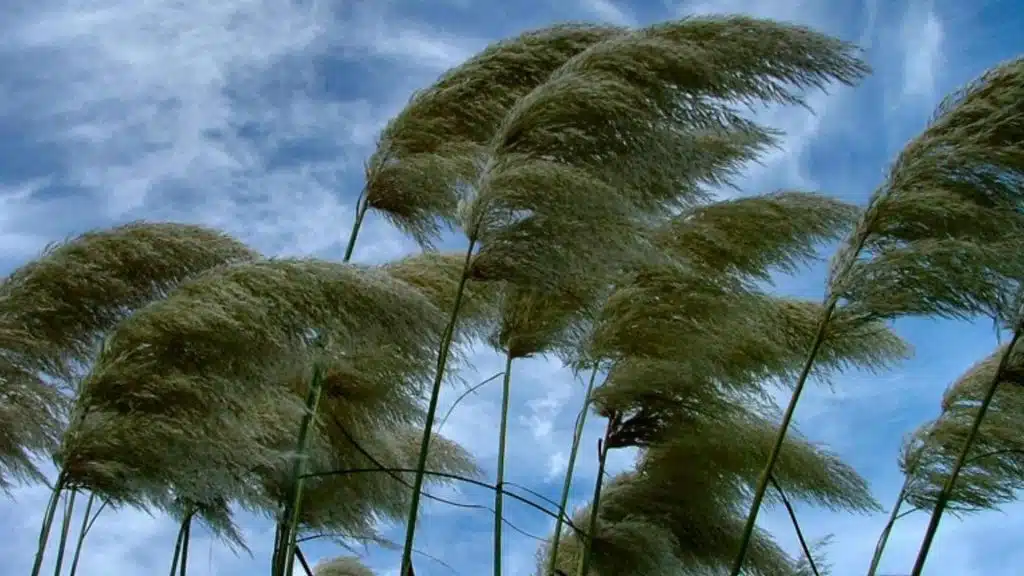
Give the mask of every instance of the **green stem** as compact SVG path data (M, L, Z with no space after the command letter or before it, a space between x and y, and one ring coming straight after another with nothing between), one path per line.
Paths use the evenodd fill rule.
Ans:
M77 489L72 488L70 492L66 494L66 504L62 520L61 536L58 546L57 557L55 563L54 576L60 576L63 565L63 560L65 555L68 536L69 536L75 501L77 494Z
M878 539L868 571L866 576L875 576L885 549L889 537L896 521L899 517L899 511L906 497L912 477L912 472L908 472L902 485L888 519Z
M819 572L809 547L804 536L793 507L782 488L775 479L773 474L770 478L770 482L778 493L787 511L795 530L800 545L810 568L815 576L820 576Z
M66 481L65 475L61 471L55 481L47 507L45 511L40 531L37 551L31 573L31 576L39 576L41 572L43 560L53 522L55 517L60 497Z
M186 516L183 522L182 533L181 558L179 576L186 576L188 561L188 557L191 529L193 514L189 512Z
M561 535L563 520L565 516L572 484L574 469L589 407L590 399L599 368L595 366L591 373L585 394L583 405L577 419L560 500L548 562L547 576L553 575L556 567Z
M308 444L310 428L318 410L320 399L322 395L322 374L319 366L314 366L312 380L306 402L306 412L300 425L296 455L291 477L292 495L291 501L288 505L285 516L286 526L283 539L284 551L281 564L283 571L282 576L291 576L294 566L296 541L298 529L304 483L305 453Z
M592 501L589 521L584 548L579 564L577 576L588 576L590 567L593 541L597 533L597 527L601 494L602 490L610 438L617 424L617 416L613 414L609 418L603 440L598 441L598 469Z
M968 458L969 453L979 432L983 420L998 388L1001 379L1016 345L1022 334L1022 329L1019 325L1015 331L1001 358L976 414L969 432L956 461L939 494L927 529L912 571L911 576L920 576L942 516L951 497L957 479Z
M495 510L494 529L494 576L501 576L502 568L503 491L504 485L504 474L510 392L511 371L513 360L512 352L507 352L504 372L502 400L499 435L496 489L494 493Z
M356 213L343 258L343 262L349 262L352 256L356 243L357 238L364 218L369 206L365 196L365 190L357 201L357 206Z
M440 343L436 372L432 387L414 480L409 513L407 521L407 529L401 563L400 574L408 574L412 567L412 556L420 498L426 467L430 441L442 383L452 341L453 341L460 308L468 280L470 264L475 246L475 240L470 240L465 256L459 284L456 291L449 321Z
M170 576L176 576L178 566L180 559L185 529L185 520L183 520L179 527L179 528L176 538L170 571Z
M70 570L70 576L75 576L79 562L85 538L90 528L90 513L96 497L95 493L90 493L84 514L80 531L77 539Z
M790 400L782 420L767 462L759 477L750 510L740 541L740 547L731 570L731 576L739 576L755 529L757 517L768 487L769 480L776 464L797 405L820 349L824 342L829 324L838 302L835 297L830 297L820 320L817 332L796 383Z

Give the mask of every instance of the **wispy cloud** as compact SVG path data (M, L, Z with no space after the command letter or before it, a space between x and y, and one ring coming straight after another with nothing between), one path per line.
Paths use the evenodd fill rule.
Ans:
M903 74L902 95L906 98L921 98L929 105L935 101L938 95L938 76L943 57L942 49L944 32L942 24L931 2L911 2L903 22L901 32L903 44Z

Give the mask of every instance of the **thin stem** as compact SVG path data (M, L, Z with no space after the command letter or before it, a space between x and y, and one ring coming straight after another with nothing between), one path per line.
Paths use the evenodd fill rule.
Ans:
M62 491L66 481L66 478L62 470L54 484L48 504L44 514L39 536L37 551L32 569L31 576L39 576L41 571L43 559L49 538L50 531L54 520Z
M356 213L343 258L343 262L349 262L352 256L360 229L364 218L369 206L365 196L365 189L357 201L357 206Z
M820 349L824 341L830 321L838 302L835 297L830 297L820 320L817 333L813 341L782 420L767 462L759 477L750 510L740 541L740 547L731 570L731 576L739 576L755 529L757 517L768 487L769 480L778 459L798 402Z
M86 536L91 526L90 519L90 513L96 497L95 493L91 492L87 501L86 508L84 513L80 530L73 555L69 576L75 576L84 542Z
M70 492L65 494L66 503L62 521L61 537L58 546L57 557L55 563L54 576L59 576L62 570L64 557L71 524L75 501L77 494L77 489L73 488Z
M590 399L599 368L595 366L590 376L586 390L583 404L577 418L563 486L558 507L558 517L556 521L549 556L547 571L549 576L555 572L557 556L559 550L563 519L566 514L569 496L571 489L575 465L587 415L589 411Z
M912 478L912 471L906 475L906 476L891 512L876 545L868 571L866 576L875 576L893 527L895 523L900 517L900 509L907 495Z
M187 571L191 529L192 524L193 514L189 512L186 516L183 522L181 554L181 560L179 568L179 576L186 576Z
M361 468L312 473L304 476L307 478L333 476L342 476L352 474L382 472L407 473L417 472L419 469L407 468ZM423 470L424 474L463 482L493 491L498 489L493 485L481 481L451 473L428 470ZM556 513L549 510L529 499L510 491L502 489L502 493L552 518L557 518ZM565 519L565 524L577 533L581 535L585 533L569 520Z
M494 553L493 562L494 576L501 576L502 560L503 498L505 459L507 436L507 429L510 393L511 372L513 357L511 352L507 352L503 380L501 415L500 419L496 487L494 494Z
M815 576L820 576L820 575L809 547L804 536L793 507L785 493L772 474L770 481L772 485L778 493L789 516L794 527L799 542L809 566Z
M609 441L614 430L618 423L617 415L610 415L603 440L598 440L598 469L592 501L588 529L583 552L579 563L578 576L588 576L591 560L593 542L596 535L600 501L608 452Z
M314 576L312 569L309 564L305 557L300 548L296 544L295 551L295 555L299 561L305 572L307 576Z
M400 574L409 574L412 566L412 551L414 544L421 489L423 484L431 436L446 365L458 318L460 308L468 280L470 264L475 246L475 240L470 240L466 252L459 283L456 291L449 321L440 343L436 371L428 407L412 491L409 514L407 521L407 529L402 556Z
M439 433L458 404L470 394L475 392L480 388L490 382L504 375L504 372L499 372L471 387L462 393L453 403L449 408L446 413L437 426L435 433Z
M1018 326L1015 330L1013 335L1002 356L972 423L972 426L966 438L956 461L937 498L935 506L915 563L911 576L920 576L943 514L949 501L961 470L967 462L969 453L979 432L983 420L998 388L1001 379L1016 345L1022 334L1022 327Z
M291 501L286 509L285 519L286 525L283 542L285 546L282 565L284 571L281 576L291 576L294 565L295 550L304 482L305 454L312 422L317 412L320 401L322 389L322 378L319 366L314 366L310 388L306 403L306 412L300 425L296 455L291 478L292 493Z
M182 548L185 530L185 519L181 523L176 537L175 546L170 569L170 576L176 576Z

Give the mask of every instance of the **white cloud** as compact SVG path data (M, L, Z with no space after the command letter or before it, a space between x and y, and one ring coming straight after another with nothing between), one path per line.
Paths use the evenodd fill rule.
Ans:
M618 3L611 0L581 0L580 4L583 9L602 21L612 24L626 26L631 26L636 25L636 21L634 17L625 10L619 7Z
M904 98L911 99L920 98L929 106L938 98L938 77L943 58L942 52L944 35L943 25L931 3L912 2L908 8L902 24L903 58L903 77L902 94Z

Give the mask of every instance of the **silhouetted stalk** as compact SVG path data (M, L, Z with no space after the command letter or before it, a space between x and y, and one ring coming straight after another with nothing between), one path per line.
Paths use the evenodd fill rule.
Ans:
M795 530L800 545L810 568L815 576L820 576L810 549L806 541L796 515L793 507L785 493L773 476L771 476L771 483L779 495L787 511Z
M617 424L617 415L610 415L603 440L598 440L598 464L597 477L594 490L588 527L586 535L583 553L580 559L577 576L588 576L591 559L593 541L596 536L600 501L604 477L610 438Z
M75 576L84 542L86 536L91 525L90 518L90 513L95 500L95 493L90 493L84 514L72 559L69 576Z
M306 559L300 548L296 544L295 550L295 554L307 576L314 576L313 570Z
M181 553L181 558L179 576L186 576L188 563L188 556L193 515L192 513L188 513L183 521L182 530Z
M874 576L877 571L889 537L896 521L900 517L899 512L906 496L912 479L912 472L908 472L902 485L885 526L882 531L877 542L867 574L867 576Z
M352 256L360 229L364 218L369 206L368 202L366 201L365 190L360 195L357 204L356 212L353 224L343 258L343 262L349 262Z
M59 576L62 570L67 541L69 535L77 489L73 488L70 492L66 494L66 503L62 521L61 535L58 546L57 557L55 563L54 575Z
M591 374L585 394L583 405L577 419L560 500L556 522L548 562L547 576L551 576L555 572L557 556L560 544L562 526L568 504L569 494L570 494L575 465L589 407L590 399L599 369L596 365Z
M295 459L289 484L291 495L290 501L286 505L284 520L285 529L283 533L282 543L284 547L281 565L282 572L280 576L290 576L293 569L296 543L304 482L305 454L308 443L310 428L318 410L322 389L322 377L320 367L315 365L306 402L306 411L300 425Z
M413 484L406 536L402 556L400 574L407 574L410 570L419 504L431 436L446 365L458 318L460 308L468 278L470 264L475 246L475 240L470 240L466 252L460 279L454 298L450 318L440 343L436 372L431 392L415 475Z
M1022 328L1019 324L1014 332L1013 336L1001 357L997 368L988 386L957 459L938 496L916 560L912 571L911 576L920 576L943 514L951 496L960 472L968 460L969 453L977 436L984 418L998 388L999 383L1016 345L1022 334Z
M179 528L176 538L170 571L170 576L176 576L181 553L185 529L185 521L183 520L179 527Z
M819 351L824 341L830 321L838 303L834 296L829 298L819 323L818 329L796 383L790 400L783 417L767 462L759 477L746 523L740 541L740 547L731 570L731 576L739 576L756 524L757 517L768 487L769 481L780 453L797 405Z
M494 576L501 576L502 558L503 500L504 474L510 392L511 370L513 359L512 353L507 351L503 381L501 415L500 420L496 488L494 495L495 500L494 539L494 558L493 562Z
M52 489L51 496L45 511L40 531L37 551L32 569L31 576L39 576L41 572L42 564L50 533L51 528L54 520L62 491L66 481L66 477L64 473L60 472Z

